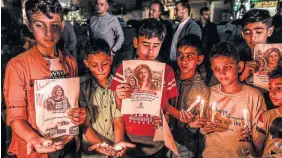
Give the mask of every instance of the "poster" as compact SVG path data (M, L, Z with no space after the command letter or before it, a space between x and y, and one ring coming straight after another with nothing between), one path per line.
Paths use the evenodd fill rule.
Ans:
M264 89L269 90L268 86L269 82L269 75L277 66L282 65L281 61L282 59L282 44L258 44L255 46L254 53L254 58L257 64L257 69L253 76L253 84Z
M122 105L121 114L148 114L156 116L160 115L162 92L164 81L165 64L163 63L153 61L135 60L128 60L123 62L123 73L125 77L124 82L129 84L133 91L130 98L124 99L122 101Z
M34 84L34 92L36 120L36 124L41 134L47 139L51 139L65 135L77 135L79 131L79 127L71 122L71 120L67 117L67 113L70 108L78 107L78 100L79 94L80 82L79 78L70 78L66 79L54 79L36 80Z

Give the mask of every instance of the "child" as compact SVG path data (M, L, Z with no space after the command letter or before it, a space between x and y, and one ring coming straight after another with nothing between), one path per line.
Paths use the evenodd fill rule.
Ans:
M123 140L124 132L124 125L123 118L116 106L114 94L109 88L112 80L112 76L110 74L111 66L112 62L110 52L110 48L108 44L105 40L101 39L96 39L92 42L88 42L86 50L86 55L84 60L85 66L89 69L91 74L89 74L81 78L80 94L79 101L80 105L86 107L88 111L88 118L91 123L91 127L95 130L101 140L111 145L120 145ZM95 153L88 153L88 149L82 151L82 157L103 157L105 156L92 155ZM85 141L85 137L83 137L83 149L85 149L85 146L89 146ZM121 152L124 154L127 146L123 146L123 150L125 150Z
M138 157L142 156L149 157L164 157L164 143L160 141L153 142L155 130L153 123L153 116L149 115L124 115L124 119L126 130L127 135L130 141L136 144L137 147L135 149L128 153L128 156ZM134 37L133 43L135 48L137 48L139 58L136 59L142 60L146 60L155 61L159 53L161 46L166 34L165 28L158 20L154 19L146 19L141 22L141 26L137 33L137 37ZM164 72L165 79L163 87L162 95L161 108L165 113L167 112L173 116L179 119L181 113L172 106L168 104L168 99L174 97L178 95L178 91L176 86L173 69L167 65L165 65L165 74ZM121 100L130 97L132 90L129 84L124 84L123 68L122 64L118 69L114 77L111 85L111 89L116 92L116 102L120 110L121 108ZM134 121L136 119L140 120L144 120L139 123ZM151 105L154 106L159 106L157 105Z
M179 96L175 98L171 99L172 104L179 110L187 110L191 104L195 101L198 96L205 100L206 103L208 103L210 93L208 88L200 76L200 74L196 71L198 66L202 63L204 58L202 42L198 36L192 34L184 36L178 43L177 46L177 61L179 69L176 73L177 86L179 89ZM177 144L180 157L194 157L200 155L199 144L201 140L201 134L198 129L187 128L187 124L185 124L179 121L172 122L174 123L170 126L173 130L173 136ZM200 114L199 110L193 110L193 114ZM173 157L177 157L173 153Z
M245 62L245 67L240 77L240 81L245 81L251 74L255 72L256 66L256 62L253 61L254 54L254 49L256 44L263 44L267 43L267 38L270 37L273 31L272 20L268 10L258 9L251 9L243 15L242 20L242 35L245 41L248 46L248 48L240 52L240 57L241 61Z
M241 83L238 78L238 73L242 71L243 63L240 59L239 54L234 44L228 42L224 42L215 46L210 53L210 62L215 78L221 83L211 87L211 93L209 105L206 115L207 115L207 121L204 129L207 134L206 136L205 147L203 153L203 157L215 158L222 157L241 157L240 153L238 152L240 144L238 139L240 134L240 130L243 125L242 121L243 119L243 110L247 110L247 117L249 121L246 123L253 131L260 114L267 109L266 107L264 99L261 93L256 89ZM212 106L215 102L216 106L216 112L215 119L217 123L211 122Z
M270 75L270 84L269 82L270 93L269 91L270 98L273 103L277 108L270 110L266 112L262 113L258 120L258 122L256 126L256 129L253 134L253 143L255 151L251 148L249 148L249 150L252 156L257 157L268 157L275 156L275 154L278 158L281 153L282 155L282 136L281 132L282 124L282 70L280 66L279 68L273 71Z
M77 77L77 65L74 58L56 49L56 44L60 38L60 34L64 25L62 17L62 8L60 4L57 0L30 0L25 3L26 9L27 19L26 23L28 27L33 34L36 42L32 48L12 59L7 66L4 84L4 93L7 109L7 125L12 127L12 141L8 152L20 158L24 158L31 157L35 158L40 157L58 157L59 155L73 157L77 156L76 148L77 136L63 136L56 139L56 142L49 141L47 139L40 135L36 125L34 98L34 80L52 78ZM84 108L73 108L69 111L68 115L72 122L78 125L82 124L85 120L86 112ZM99 142L99 140L93 138L94 142ZM48 141L49 145L45 145Z

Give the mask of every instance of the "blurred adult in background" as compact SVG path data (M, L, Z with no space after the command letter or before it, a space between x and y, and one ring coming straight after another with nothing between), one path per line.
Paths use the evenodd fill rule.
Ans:
M64 20L64 27L63 31L61 35L61 38L58 44L59 46L61 43L61 49L65 52L69 53L74 57L77 59L77 55L76 50L77 40L73 25L68 20Z
M209 53L212 47L221 41L220 40L219 34L218 34L216 25L210 21L210 17L211 13L210 9L208 7L204 7L200 9L200 13L201 17L200 18L197 22L200 27L202 31L202 39L201 39L204 46L204 63L206 67L209 67Z
M161 48L159 55L159 60L163 62L168 63L169 62L170 50L171 43L173 35L173 30L172 23L167 20L162 19L161 17L164 12L164 7L163 3L157 0L151 4L151 5L149 17L152 18L154 18L160 21L166 28L167 33Z
M194 34L200 37L201 39L202 35L202 32L199 26L196 22L194 22L190 16L190 14L191 8L189 3L188 0L183 0L176 2L176 6L175 10L177 19L176 20L180 22L175 31L174 34L171 45L170 52L170 58L172 61L172 63L170 65L175 69L177 68L177 64L176 61L177 57L176 52L176 48L178 41L186 35L190 34Z
M274 30L270 38L268 39L272 42L270 43L282 43L282 2L279 2L277 6L276 14L272 17L272 26L274 26Z
M97 38L101 38L105 40L110 46L111 50L111 55L114 56L116 52L120 49L124 41L124 35L121 26L117 17L109 13L108 14L109 5L107 0L97 0L96 4L96 8L97 14L92 17L90 21L90 40Z

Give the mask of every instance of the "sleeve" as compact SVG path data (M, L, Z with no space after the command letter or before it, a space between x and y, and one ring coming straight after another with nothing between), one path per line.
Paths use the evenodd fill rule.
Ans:
M201 40L202 36L202 32L201 29L198 25L198 24L195 23L195 26L194 24L190 31L190 34L194 34L197 35Z
M113 96L111 97L112 99L111 109L113 118L123 117L122 116L120 111L117 107L116 102L114 98L114 94L113 91L111 95Z
M86 98L82 89L81 87L80 89L79 98L78 103L79 101L79 107L86 108L86 114L87 112L86 118L89 120L91 120L91 115L88 107L87 104Z
M7 125L10 126L10 123L15 120L23 120L27 121L28 118L27 113L27 98L26 91L31 91L30 85L26 85L24 81L24 74L22 70L17 66L15 61L12 59L8 64L6 69L6 73L4 83L4 95L7 108Z
M253 132L255 131L257 123L258 123L259 118L262 113L266 111L266 106L264 98L262 94L258 90L258 94L256 98L252 98L258 101L253 101L254 104L253 105L252 115L250 119L251 121L251 127Z
M166 78L165 76L165 79L167 83L167 99L173 98L177 96L178 96L178 89L176 84L175 75L171 67L170 67L166 65L166 67L167 71L168 69L167 74L164 75L169 77Z
M112 80L112 82L110 88L114 93L115 91L117 86L121 84L122 83L124 83L123 68L122 63L118 68Z
M116 16L114 19L114 28L113 28L116 39L114 46L113 45L112 49L114 52L118 51L121 47L124 41L124 34L120 24Z

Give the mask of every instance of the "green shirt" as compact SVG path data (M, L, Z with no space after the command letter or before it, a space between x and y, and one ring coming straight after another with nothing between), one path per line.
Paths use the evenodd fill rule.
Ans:
M80 106L88 108L87 109L87 117L90 121L91 125L95 132L102 141L113 145L114 143L114 119L118 117L122 117L122 116L116 105L114 93L113 91L109 89L108 85L106 89L100 86L93 76L88 75L81 78L80 96L79 99ZM87 149L90 145L87 140L83 136L83 149ZM110 75L109 80L109 85L110 85L112 78Z

